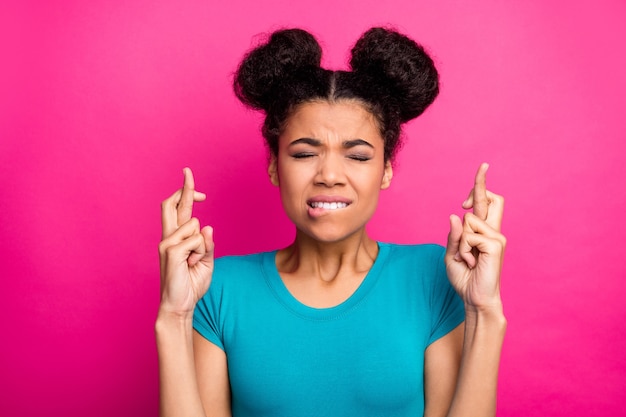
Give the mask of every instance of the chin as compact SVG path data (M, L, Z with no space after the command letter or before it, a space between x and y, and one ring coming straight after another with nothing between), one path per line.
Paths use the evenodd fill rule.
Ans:
M359 235L364 232L364 227L349 231L344 229L339 230L332 228L316 227L312 229L304 229L298 228L299 232L303 233L313 240L322 243L326 243L330 244L334 243L338 243L354 237L355 235Z

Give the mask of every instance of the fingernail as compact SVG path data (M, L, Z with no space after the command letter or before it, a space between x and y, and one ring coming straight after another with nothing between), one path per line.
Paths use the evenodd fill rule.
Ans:
M454 256L454 260L457 261L461 261L462 259L459 252L456 252Z

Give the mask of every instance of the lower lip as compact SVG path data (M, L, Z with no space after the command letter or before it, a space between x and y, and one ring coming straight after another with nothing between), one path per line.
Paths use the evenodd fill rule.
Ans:
M308 209L308 215L313 218L317 218L331 213L341 211L348 207L348 206L342 208L334 209L325 209L321 207L318 207L314 208L309 206Z

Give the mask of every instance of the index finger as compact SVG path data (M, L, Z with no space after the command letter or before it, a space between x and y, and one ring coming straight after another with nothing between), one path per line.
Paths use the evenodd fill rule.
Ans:
M161 206L162 218L162 240L174 233L180 226L178 218L178 208L181 201L181 197L183 192L183 188L180 188L168 198L162 202ZM203 201L207 198L205 194L194 190L193 197L193 202Z
M482 163L477 171L472 195L473 203L473 213L479 218L483 220L487 218L489 203L486 186L486 173L489 167L488 163Z

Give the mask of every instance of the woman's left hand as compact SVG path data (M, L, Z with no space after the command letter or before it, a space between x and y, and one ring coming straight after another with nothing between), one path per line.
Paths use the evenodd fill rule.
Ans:
M475 184L468 198L463 204L464 209L473 209L473 213L467 212L462 220L456 215L450 216L450 230L445 257L446 268L449 280L464 301L467 308L478 310L494 308L501 308L500 289L500 276L506 242L506 238L500 232L503 213L504 198L486 190L486 172L489 164L483 163L478 170L475 180Z

